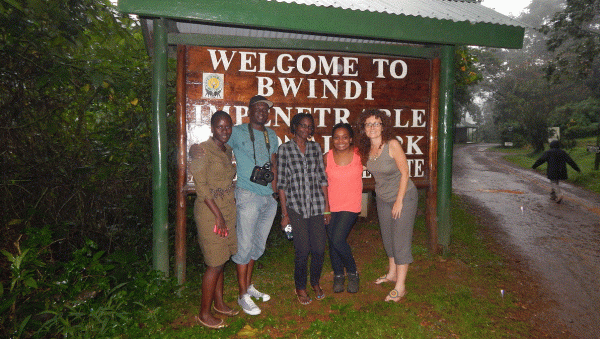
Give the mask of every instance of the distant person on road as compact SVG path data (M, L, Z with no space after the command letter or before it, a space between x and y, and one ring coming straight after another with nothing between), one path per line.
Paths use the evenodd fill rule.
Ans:
M560 144L559 140L553 140L550 144L550 149L544 152L540 158L532 165L533 170L545 162L547 162L547 177L551 182L552 187L550 195L552 200L556 201L556 203L562 203L563 195L559 187L559 180L564 180L568 179L567 169L566 165L567 163L578 172L581 172L578 166L574 161L564 150L560 149Z

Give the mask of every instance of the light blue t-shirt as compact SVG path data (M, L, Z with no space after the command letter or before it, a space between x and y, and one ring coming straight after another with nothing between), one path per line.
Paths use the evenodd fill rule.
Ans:
M253 130L254 138L254 152L248 129L248 124L242 124L233 127L232 134L227 144L232 147L235 156L237 168L237 181L236 186L250 191L259 195L267 196L273 193L272 185L270 183L266 186L251 182L250 178L252 171L255 166L262 166L266 163L271 161L271 154L275 154L279 146L279 141L275 132L271 128L266 128L268 133L270 148L268 154L266 147L264 133L258 130ZM276 168L272 168L272 172L276 171ZM256 154L256 163L253 155Z

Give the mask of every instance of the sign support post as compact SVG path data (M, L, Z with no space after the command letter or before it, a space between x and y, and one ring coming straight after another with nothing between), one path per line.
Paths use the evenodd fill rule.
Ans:
M152 143L153 185L152 189L153 195L153 268L169 276L168 235L168 215L167 144L166 94L167 64L167 39L166 24L164 18L154 19L154 43L152 93L152 119L153 138Z
M447 252L450 242L451 225L450 206L450 201L452 190L452 167L453 145L453 97L454 75L454 55L455 51L454 46L446 45L441 47L440 88L438 145L439 149L438 154L438 203L437 207L438 223L438 243L442 246L444 253Z

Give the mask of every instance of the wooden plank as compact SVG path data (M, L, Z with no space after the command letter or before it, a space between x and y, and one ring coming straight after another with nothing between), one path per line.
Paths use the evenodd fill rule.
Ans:
M429 175L430 185L427 190L426 199L426 225L429 231L429 244L430 250L434 253L438 253L439 249L438 243L437 202L437 167L438 141L437 137L438 133L438 125L440 78L440 58L435 58L432 63L432 76L431 80L432 86L431 93L429 131L429 160L428 164L429 168Z
M177 142L178 146L177 153L177 160L178 164L177 171L176 210L175 249L175 273L179 284L185 283L186 273L186 196L187 192L184 188L187 180L187 140L186 125L185 104L186 100L185 71L185 64L186 50L185 46L178 46L177 82L176 95L177 99L176 108L177 132Z

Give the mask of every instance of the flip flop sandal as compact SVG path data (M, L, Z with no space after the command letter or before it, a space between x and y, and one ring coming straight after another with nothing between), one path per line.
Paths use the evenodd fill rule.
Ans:
M208 328L215 329L220 329L226 327L227 327L223 319L220 319L220 322L214 325L211 325L204 322L199 316L195 316L194 318L196 322Z
M397 289L393 289L393 290L389 292L389 293L385 300L386 302L388 301L399 302L406 294L406 290L401 296Z
M382 275L382 276L376 279L375 284L379 285L383 283L391 282L395 282L396 281L387 278L387 273L386 275Z
M315 298L318 300L322 300L325 296L325 294L323 290L319 287L318 289L313 287L313 291L315 292Z
M213 306L213 309L216 313L230 317L233 317L239 314L240 312L240 311L235 309L231 309L228 311L222 311Z
M307 295L299 295L296 291L296 295L299 303L303 305L307 305L311 303L312 301L312 299Z

